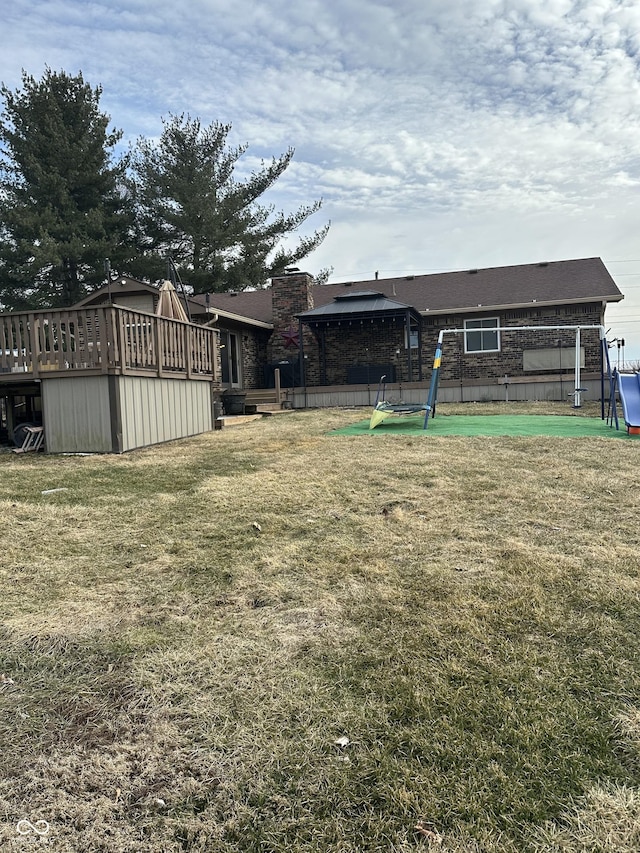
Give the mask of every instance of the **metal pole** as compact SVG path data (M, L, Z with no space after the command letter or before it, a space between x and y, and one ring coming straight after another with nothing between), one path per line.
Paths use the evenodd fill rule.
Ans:
M303 327L302 320L299 319L299 364L300 382L304 392L304 407L306 410L307 404L307 397L306 380L304 364L304 350Z
M408 309L405 314L405 331L407 343L407 360L408 376L407 378L408 382L412 382L412 369L411 338L410 311Z
M444 331L441 331L439 335L434 359L431 378L426 407L423 429L427 430L428 426L429 415L435 407L440 366L441 364L442 350Z
M575 372L574 406L574 408L581 408L581 397L580 376L581 361L580 356L580 327L577 327L576 331Z
M491 331L495 331L503 333L523 330L544 332L554 330L570 330L575 331L576 329L589 330L599 330L600 334L603 335L604 326L600 324L584 325L565 325L541 326L543 325L527 326L495 327L491 327ZM461 334L470 331L464 328L450 328L441 330L441 334L448 334L457 333Z
M105 273L107 281L108 299L109 305L112 305L111 278L111 271L110 260L106 258L105 263Z
M574 325L568 325L540 326L542 325L528 326L496 327L491 329L498 332L533 331L571 330L576 332L576 377L574 395L574 399L577 400L576 407L580 407L580 330L598 330L601 338L606 335L605 328L602 324L587 324L578 326ZM440 331L432 375L427 404L427 417L430 410L435 407L435 401L442 348L444 334L463 334L469 330L462 328L448 328Z
M605 420L605 403L604 399L605 391L604 373L605 351L606 346L607 346L605 337L601 337L600 356L600 375L601 397L601 420Z

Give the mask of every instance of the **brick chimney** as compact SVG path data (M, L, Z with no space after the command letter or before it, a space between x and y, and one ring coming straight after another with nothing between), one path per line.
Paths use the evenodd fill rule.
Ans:
M308 273L297 270L292 270L272 279L273 333L267 345L267 359L273 363L284 360L293 361L299 356L299 322L295 316L314 307L313 292L314 277ZM311 354L318 347L314 337L308 329L303 328L304 344L305 353Z

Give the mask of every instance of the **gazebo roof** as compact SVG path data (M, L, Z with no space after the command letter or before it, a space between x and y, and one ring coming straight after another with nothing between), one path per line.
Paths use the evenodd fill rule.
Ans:
M408 311L413 318L419 321L420 317L418 312L411 306L393 299L381 293L369 290L338 294L332 302L296 315L302 321L308 323L330 323L334 321L368 318L398 316L406 316Z

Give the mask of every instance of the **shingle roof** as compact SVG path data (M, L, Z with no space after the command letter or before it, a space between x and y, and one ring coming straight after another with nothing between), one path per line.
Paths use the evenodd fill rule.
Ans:
M314 308L326 305L342 295L359 291L373 290L393 299L397 299L423 313L449 313L503 309L507 307L525 307L535 303L548 305L581 302L619 302L623 296L601 260L597 257L535 264L520 265L335 284L317 285L313 286ZM212 308L267 323L272 323L271 290L210 294L210 304ZM195 297L204 304L205 296Z
M270 288L265 290L246 291L209 294L210 308L264 323L272 323L272 297ZM191 298L202 305L206 305L206 296L201 294Z

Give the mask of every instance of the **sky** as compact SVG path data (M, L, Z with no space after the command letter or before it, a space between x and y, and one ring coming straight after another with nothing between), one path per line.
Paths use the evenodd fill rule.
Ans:
M304 234L331 222L328 238L302 265L312 274L329 267L335 282L424 273L600 256L626 299L605 313L610 338L625 339L624 359L640 359L640 3L636 0L297 0L128 0L14 0L3 9L3 49L0 53L0 79L10 90L20 88L22 69L39 80L46 68L76 74L103 90L100 105L123 135L123 145L160 135L163 117L181 114L231 124L230 144L248 144L241 166L248 171L294 147L295 159L265 200L284 212L322 198L323 208L306 222Z

